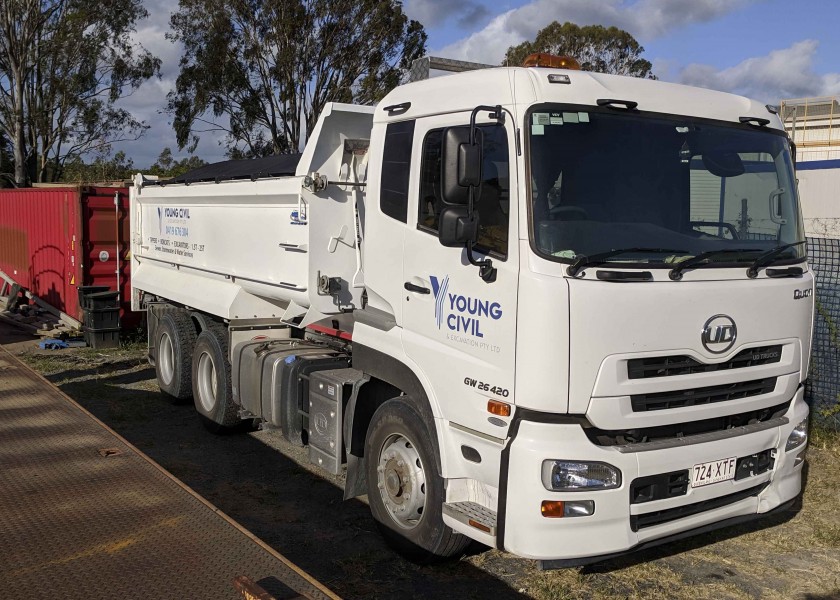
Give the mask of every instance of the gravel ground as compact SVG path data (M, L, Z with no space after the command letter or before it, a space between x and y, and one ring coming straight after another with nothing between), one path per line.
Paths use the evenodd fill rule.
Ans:
M326 475L309 465L306 451L286 443L278 434L260 430L216 437L204 430L191 405L172 405L157 388L153 369L146 363L144 346L140 342L109 351L86 349L41 352L29 337L0 323L0 342L181 480L339 594L347 598L516 598L561 599L616 598L640 599L707 598L716 600L758 598L816 600L840 598L840 435L814 431L809 452L808 483L802 503L788 513L745 526L727 529L587 568L540 572L533 561L518 558L475 544L461 561L421 568L396 556L387 548L376 531L364 499L342 501L342 478Z

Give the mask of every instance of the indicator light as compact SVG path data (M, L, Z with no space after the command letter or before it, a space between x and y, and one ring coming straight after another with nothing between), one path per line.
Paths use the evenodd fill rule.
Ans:
M489 400L487 406L487 410L492 414L503 417L509 417L511 414L511 406L506 403L494 400Z
M551 518L567 518L591 516L594 512L595 505L593 500L571 501L562 501L544 500L541 504L541 513L544 517Z

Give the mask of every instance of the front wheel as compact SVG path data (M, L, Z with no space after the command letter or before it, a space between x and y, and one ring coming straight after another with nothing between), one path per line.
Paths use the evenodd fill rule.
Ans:
M406 558L419 563L429 563L460 555L469 543L470 539L454 531L442 521L442 508L445 498L444 484L436 465L437 446L420 415L406 395L385 402L374 414L367 433L365 449L369 502L372 514L380 531L388 544Z
M238 413L238 406L234 405L231 383L231 368L227 356L228 347L226 330L222 327L211 327L199 334L195 344L192 367L192 383L195 406L206 428L215 433L225 433L241 423Z

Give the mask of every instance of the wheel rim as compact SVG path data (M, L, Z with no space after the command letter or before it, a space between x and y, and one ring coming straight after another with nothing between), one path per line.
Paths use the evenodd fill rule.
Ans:
M159 342L159 350L157 359L160 365L160 373L162 381L166 385L171 384L174 378L175 363L174 350L172 340L168 333L164 332L160 337Z
M377 470L377 483L384 506L394 523L402 529L412 529L418 526L423 516L426 498L426 485L423 465L415 445L403 435L392 435L386 439L379 454Z
M208 413L212 412L216 404L217 392L217 383L216 370L212 358L209 353L205 352L200 355L198 365L198 395L202 408Z

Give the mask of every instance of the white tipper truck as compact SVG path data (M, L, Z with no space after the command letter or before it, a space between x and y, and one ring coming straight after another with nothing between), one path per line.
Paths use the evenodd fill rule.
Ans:
M814 278L807 264L790 142L772 107L738 96L656 81L548 67L478 69L402 85L375 107L333 104L326 106L301 155L215 165L168 183L137 175L131 193L133 309L148 311L150 355L162 390L179 399L190 398L209 429L221 432L248 420L279 431L294 444L308 444L311 461L334 474L346 469L345 498L367 495L373 517L392 547L418 561L458 555L471 539L555 567L584 564L789 508L801 490L809 410L803 398L814 310Z

